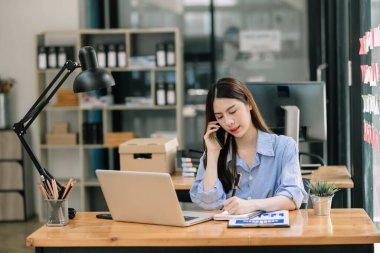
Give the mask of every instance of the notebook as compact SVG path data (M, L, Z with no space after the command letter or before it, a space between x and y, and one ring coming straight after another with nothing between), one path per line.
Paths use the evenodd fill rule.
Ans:
M223 212L216 214L213 217L214 220L237 220L237 219L241 220L246 219L250 219L257 216L262 213L264 212L262 211L254 211L249 213L243 214L235 214L237 215L230 214L226 211L223 211Z
M213 213L204 212L182 211L170 175L166 173L127 171L101 170L95 170L108 207L113 219L119 221L142 223L177 226L189 226L212 219Z
M243 219L229 220L228 223L228 227L231 228L253 227L290 227L289 212L288 210L283 210L279 211L263 213L257 216L250 219L246 219L242 220Z

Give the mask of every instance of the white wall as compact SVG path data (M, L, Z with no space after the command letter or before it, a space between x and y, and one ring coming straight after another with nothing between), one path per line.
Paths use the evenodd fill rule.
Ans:
M16 79L17 83L12 91L11 98L12 111L11 112L11 121L14 122L22 117L37 97L36 90L36 44L35 35L47 30L74 29L79 29L79 7L78 0L31 0L27 1L23 0L0 0L0 75L3 79L11 77Z
M36 39L36 35L47 30L74 30L79 28L79 0L0 0L0 78L14 78L16 83L11 92L10 97L10 121L13 123L21 119L21 118L38 97L36 85L36 54L37 50ZM32 143L36 143L35 129L38 122L36 121L28 132L28 135L32 135ZM33 149L38 153L34 144ZM36 193L38 187L34 187ZM38 173L34 172L35 176Z

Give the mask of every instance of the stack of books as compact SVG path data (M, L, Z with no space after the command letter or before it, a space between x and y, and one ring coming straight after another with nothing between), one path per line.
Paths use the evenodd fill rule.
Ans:
M197 169L199 165L199 161L203 153L204 152L192 149L187 149L185 150L177 150L177 168L182 168L182 176L185 177L195 177L197 172Z
M182 176L185 177L195 177L197 172L197 168L199 164L199 161L193 161L193 159L189 157L183 157L181 158L182 164L181 162L182 168Z

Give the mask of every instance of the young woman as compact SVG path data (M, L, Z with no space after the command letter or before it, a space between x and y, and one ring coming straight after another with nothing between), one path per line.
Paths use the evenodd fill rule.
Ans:
M294 140L285 136L279 136L271 133L262 117L252 96L246 85L237 79L228 77L220 79L210 87L206 101L206 125L204 137L205 152L201 159L196 179L190 191L191 200L204 209L223 209L231 214L242 214L257 210L268 211L273 211L286 209L291 210L299 208L302 203L307 201L307 194L304 189L300 169L298 157L298 148ZM223 128L225 141L223 149L216 139L215 134L219 128Z

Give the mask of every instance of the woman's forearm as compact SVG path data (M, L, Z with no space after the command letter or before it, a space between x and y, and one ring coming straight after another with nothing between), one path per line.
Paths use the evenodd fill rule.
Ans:
M289 198L288 197L279 195L280 196L276 196L264 199L257 199L251 200L253 205L255 206L254 210L260 210L268 212L280 210L292 210L296 209L296 206L294 202Z
M207 165L204 176L203 183L203 187L205 192L207 192L211 190L215 185L217 178L218 180L217 166L219 154L219 152L209 152L207 155Z

